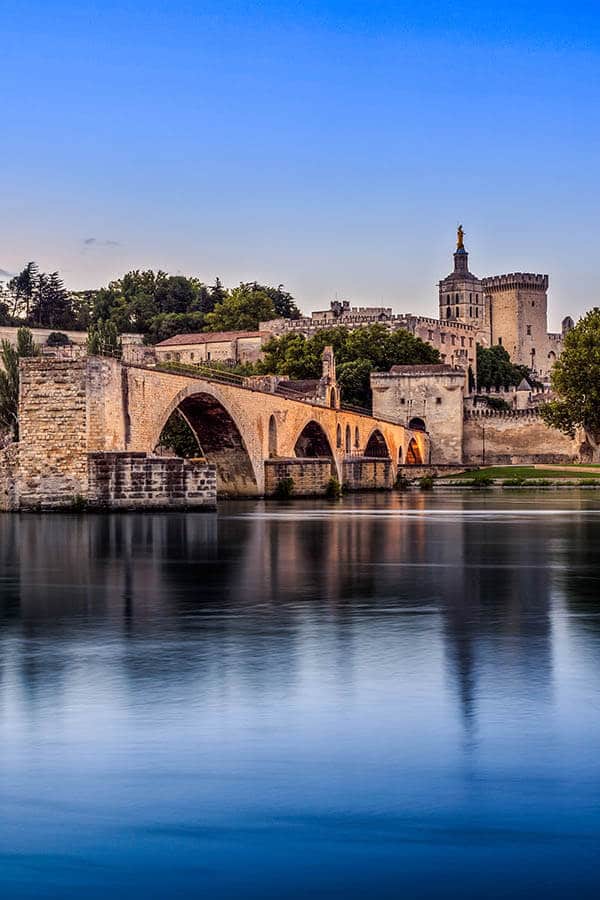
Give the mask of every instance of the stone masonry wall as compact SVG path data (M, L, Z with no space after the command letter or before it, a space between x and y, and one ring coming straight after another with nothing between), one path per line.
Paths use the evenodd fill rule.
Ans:
M15 443L1 450L0 451L0 511L11 511L18 508L17 476L19 460L19 445Z
M143 453L108 452L89 454L89 486L88 505L93 508L110 509L146 509L193 508L216 509L216 467L201 460L194 460L171 457L150 457Z
M378 490L389 489L393 486L394 478L394 467L390 459L359 458L345 459L343 465L343 482L344 488L351 491L356 490Z
M86 382L87 364L85 360L67 361L58 359L32 358L21 361L20 392L20 463L17 489L21 509L53 509L71 505L76 497L86 497L88 482L86 424Z
M546 425L536 412L527 410L522 412L472 414L466 417L464 424L464 463L474 465L483 465L483 453L485 444L485 465L523 465L539 463L567 463L577 460L577 443L560 432Z
M293 494L297 496L316 496L325 494L328 482L334 473L333 460L325 458L315 458L313 459L274 459L265 461L265 496L273 495L279 482L290 477L293 479L294 485Z

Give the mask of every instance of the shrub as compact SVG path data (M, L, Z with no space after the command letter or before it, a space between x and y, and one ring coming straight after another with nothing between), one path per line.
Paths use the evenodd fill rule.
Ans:
M472 487L481 488L488 487L493 485L493 478L485 473L478 472L473 475L471 481Z
M73 497L71 508L74 512L84 512L87 506L87 501L82 495L78 494Z
M398 472L394 485L394 489L399 491L403 491L407 490L410 484L409 480L402 472Z
M51 332L46 341L47 346L52 347L56 347L67 346L71 344L69 337L65 334L61 332Z
M512 477L513 478L506 479L502 482L502 486L507 487L518 487L522 486L526 483L526 479L522 476Z
M342 493L342 489L340 484L337 478L331 477L328 482L326 487L325 496L329 498L336 499L340 497Z
M273 496L277 499L283 500L288 499L293 495L294 489L294 480L291 476L286 478L280 479L276 486Z
M434 485L434 480L433 476L429 475L424 475L426 476L421 477L419 481L419 486L421 490L426 491L432 490Z

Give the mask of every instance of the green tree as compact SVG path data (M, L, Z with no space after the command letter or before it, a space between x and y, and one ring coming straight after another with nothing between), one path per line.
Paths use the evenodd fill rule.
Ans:
M31 260L21 272L9 281L8 286L8 291L11 297L11 314L13 318L22 318L29 319L30 311L38 286L39 272L37 264Z
M507 351L503 346L497 345L487 348L477 345L477 386L482 389L493 388L498 389L502 387L507 388L518 385L524 377L532 383L537 383L532 377L531 372L526 366L513 364Z
M266 295L271 299L274 307L276 317L294 319L300 318L300 311L297 306L292 295L283 289L283 283L276 287L260 284L256 282L250 282L240 285L246 290Z
M551 373L551 385L557 397L542 407L542 416L547 423L572 437L580 426L597 441L600 439L600 308L596 307L587 313L565 337L563 352L553 367Z
M25 328L20 328L17 332L16 348L12 346L9 341L3 340L0 345L0 363L2 367L0 371L0 429L14 440L18 440L19 435L18 424L19 376L19 362L21 358L38 356L39 351L35 344L31 332Z
M88 332L87 345L87 350L90 355L97 355L116 356L120 355L121 349L121 343L117 329L114 322L101 320L91 326Z
M264 292L250 288L246 285L240 285L215 306L214 310L206 315L206 324L205 331L252 331L257 330L260 321L275 318L275 310L272 299Z
M290 332L269 341L264 348L264 359L254 367L259 374L274 373L287 375L292 379L306 379L319 378L321 374L323 349L329 345L333 347L336 357L338 378L341 386L343 399L347 402L368 407L371 401L369 377L372 371L387 371L394 365L408 365L422 363L436 363L440 360L438 351L405 330L390 332L384 325L375 324L370 326L350 331L339 326L321 330L309 338Z
M161 313L151 319L148 333L145 338L146 344L155 344L167 339L175 335L180 334L192 333L202 331L205 319L204 315L200 312L189 312L187 313Z
M202 456L202 452L195 435L188 424L178 410L174 410L164 427L159 440L159 445L174 452L178 456L184 458L196 458Z

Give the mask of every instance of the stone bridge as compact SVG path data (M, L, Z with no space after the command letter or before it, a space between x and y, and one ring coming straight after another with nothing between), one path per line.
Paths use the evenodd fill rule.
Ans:
M231 383L215 377L176 373L99 356L76 361L36 358L21 362L20 441L8 464L16 471L18 508L39 508L66 505L77 496L101 506L207 505L199 495L197 503L171 503L164 479L171 481L177 501L215 486L220 496L260 496L273 493L279 481L291 475L297 494L321 494L332 475L351 489L391 488L399 464L428 462L428 435L352 410L338 409ZM192 462L155 455L165 423L177 409L194 432L202 451L204 468L195 468Z

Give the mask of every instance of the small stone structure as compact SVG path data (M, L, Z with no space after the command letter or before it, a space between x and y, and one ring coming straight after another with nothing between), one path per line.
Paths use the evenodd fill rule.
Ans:
M370 378L373 398L373 411L375 415L407 423L409 427L427 431L430 436L430 459L422 461L434 464L460 464L463 459L463 415L465 376L464 370L442 364L410 365L393 366L389 373L373 373Z

